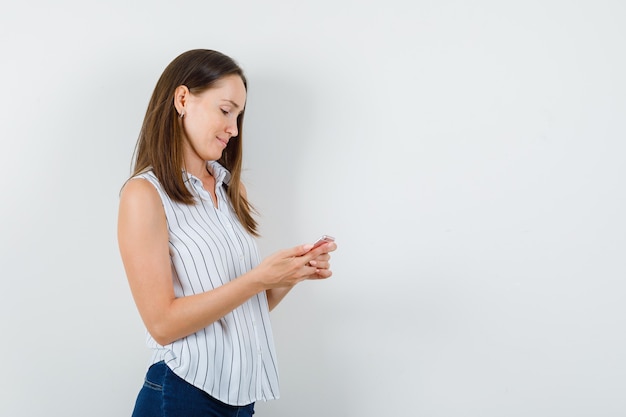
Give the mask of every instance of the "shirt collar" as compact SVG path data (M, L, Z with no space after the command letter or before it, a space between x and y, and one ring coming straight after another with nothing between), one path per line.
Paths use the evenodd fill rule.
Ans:
M217 161L207 161L207 169L215 179L216 185L216 189L220 187L223 184L229 185L231 179L231 175L229 171L225 168ZM186 183L188 181L194 185L202 186L201 180L197 177L183 170L183 174Z
M210 161L207 163L207 167L210 173L212 174L216 181L216 188L224 184L228 186L230 182L231 178L230 172L217 161Z

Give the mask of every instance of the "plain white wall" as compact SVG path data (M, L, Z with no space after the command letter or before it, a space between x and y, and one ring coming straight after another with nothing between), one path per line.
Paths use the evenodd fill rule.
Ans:
M626 5L620 1L412 1L360 2L354 1L102 2L56 1L11 2L0 12L0 119L1 253L2 264L0 416L129 416L148 361L142 326L128 290L116 244L117 193L129 171L131 156L148 98L161 71L178 54L191 48L214 48L235 57L246 70L250 83L246 125L246 180L251 197L262 213L263 253L313 240L323 232L337 236L340 247L333 259L335 277L328 281L303 283L273 314L282 381L282 400L256 406L260 416L626 416L626 303L625 137L626 87Z

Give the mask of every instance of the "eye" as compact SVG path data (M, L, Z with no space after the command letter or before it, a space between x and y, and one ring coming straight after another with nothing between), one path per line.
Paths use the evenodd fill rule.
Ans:
M230 113L230 111L225 109L221 109L222 113L225 115L229 115Z

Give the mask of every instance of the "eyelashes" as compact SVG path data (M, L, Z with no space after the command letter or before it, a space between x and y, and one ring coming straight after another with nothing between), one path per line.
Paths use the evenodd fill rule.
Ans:
M229 110L224 109L220 109L223 114L223 115L228 116L232 115L233 113ZM241 116L242 112L239 112L236 117L239 118Z

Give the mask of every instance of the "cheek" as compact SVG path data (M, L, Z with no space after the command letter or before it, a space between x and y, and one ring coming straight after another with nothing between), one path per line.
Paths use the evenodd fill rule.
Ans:
M204 115L200 114L191 114L185 121L185 129L188 135L190 135L190 139L195 138L199 138L207 134L209 129L210 123Z
M203 130L206 134L213 130L218 126L220 122L219 118L212 114L206 111L195 113L194 112L193 117L189 119L195 125L194 129L199 130L197 131Z

